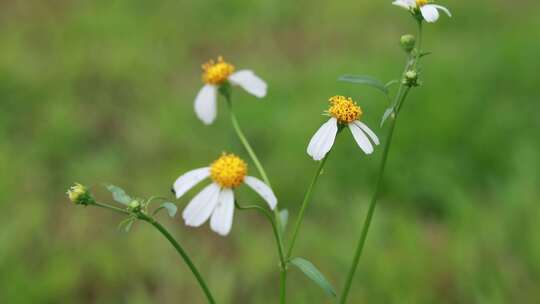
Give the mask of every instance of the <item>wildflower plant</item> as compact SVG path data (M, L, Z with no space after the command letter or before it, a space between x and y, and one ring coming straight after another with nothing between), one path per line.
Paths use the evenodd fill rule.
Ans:
M205 124L210 125L216 119L219 94L223 97L227 106L232 126L261 179L248 175L248 162L233 154L224 153L208 166L185 172L172 183L172 189L177 199L184 197L193 187L207 179L211 180L183 209L182 218L186 226L199 227L209 220L210 229L222 236L231 234L235 209L258 211L268 222L274 235L279 261L279 303L285 303L288 271L293 267L297 268L321 288L326 294L342 303L346 303L367 237L377 202L381 192L386 165L398 118L411 91L422 85L420 62L423 57L431 54L423 50L422 40L423 22L431 23L439 19L439 9L451 16L446 8L426 0L397 0L392 3L409 11L418 28L417 36L406 34L400 37L400 44L406 55L405 67L398 79L382 82L373 77L364 75L343 75L338 80L372 87L384 93L389 103L381 118L378 131L374 131L363 122L365 112L352 98L338 95L329 98L329 108L323 114L329 117L315 133L307 145L307 153L318 165L304 195L289 238L286 237L289 211L278 209L278 199L264 168L243 130L234 112L232 96L233 87L238 86L258 98L266 97L267 84L250 70L236 71L234 66L220 57L215 61L211 60L202 66L203 71L202 78L204 85L195 98L195 114ZM380 163L374 191L369 204L366 217L360 228L359 238L352 254L352 261L339 293L309 259L292 255L314 189L323 171L336 139L345 129L349 129L352 138L361 150L356 157L362 157L373 154L381 146ZM164 209L172 219L177 214L177 205L162 197L134 198L117 186L106 185L116 205L97 201L88 188L78 183L68 188L67 197L76 205L105 208L125 216L119 227L128 232L136 221L147 222L158 230L175 249L190 269L209 303L216 303L210 288L185 250L166 228L158 222L157 215ZM260 196L262 202L254 204L243 204L241 195L235 194L235 189L245 184ZM377 132L386 132L381 144ZM155 205L155 201L161 201L160 205Z

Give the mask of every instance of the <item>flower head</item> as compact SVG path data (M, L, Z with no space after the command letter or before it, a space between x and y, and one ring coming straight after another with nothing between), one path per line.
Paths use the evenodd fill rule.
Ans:
M76 183L70 187L66 193L68 197L73 203L82 205L86 205L90 204L94 202L94 200L92 196L86 187L79 183Z
M217 97L219 88L225 85L232 84L230 85L239 86L249 93L259 98L266 96L267 88L267 84L250 70L240 70L235 72L235 67L231 64L227 62L220 56L216 61L211 60L202 65L203 74L202 75L202 80L205 85L199 92L196 97L194 106L196 115L205 124L211 124L215 119L217 115Z
M202 65L203 72L202 79L205 84L216 85L220 85L227 81L228 77L234 72L235 68L232 64L225 62L222 56L219 56L217 61L211 60L206 63Z
M202 226L210 217L210 225L211 229L221 235L226 235L230 232L232 225L234 209L234 194L233 190L243 184L245 184L251 188L263 198L272 210L277 204L277 199L270 187L260 180L254 177L247 176L247 165L242 159L235 155L224 153L209 166L190 171L180 176L174 183L173 188L177 198L181 197L198 183L209 177L211 178L212 183L206 187L193 198L184 210L182 215L186 225L194 227Z
M222 187L227 188L235 188L241 185L247 173L247 164L241 159L237 156L233 154L224 154L210 165L210 175L212 180L216 183Z
M363 114L361 108L349 97L339 96L330 97L330 107L327 112L331 117L328 121L321 126L310 141L306 152L316 161L322 160L331 149L334 143L338 130L338 125L347 126L350 130L358 146L367 154L371 154L374 150L371 140L375 145L379 145L379 140L373 131L360 120Z
M438 10L441 10L451 17L450 11L445 7L435 4L431 4L431 0L396 0L391 4L401 7L410 11L414 15L425 20L427 22L432 23L437 21L439 17L439 13Z
M331 116L337 119L339 123L347 124L360 119L363 113L360 107L349 97L348 98L343 96L338 95L329 98L330 106L327 112Z

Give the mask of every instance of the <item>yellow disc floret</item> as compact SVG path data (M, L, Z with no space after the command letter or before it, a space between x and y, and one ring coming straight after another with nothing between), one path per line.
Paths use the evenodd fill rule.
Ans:
M421 7L427 4L428 4L428 0L416 0L416 3L417 7Z
M350 97L338 96L334 96L329 99L330 107L327 112L331 116L336 118L340 123L347 124L359 119L363 113L361 109Z
M210 171L212 180L216 183L225 188L233 188L237 187L241 185L247 173L247 164L241 159L237 156L233 154L224 154L211 164Z
M218 85L223 84L227 79L235 70L234 66L224 61L223 57L219 55L217 62L212 60L202 65L203 73L202 78L203 82L207 84Z

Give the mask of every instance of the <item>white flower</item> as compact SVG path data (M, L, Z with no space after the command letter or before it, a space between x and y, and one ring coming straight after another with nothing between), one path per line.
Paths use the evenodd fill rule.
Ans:
M409 10L415 14L419 12L423 18L425 20L430 23L437 21L439 17L439 9L446 13L449 17L453 17L452 16L449 10L445 7L439 5L433 4L429 4L429 0L395 0L392 4Z
M247 176L247 165L243 160L232 154L224 154L208 167L201 168L190 171L179 177L174 183L173 188L177 198L181 197L188 191L203 180L209 177L214 181L207 186L193 198L183 212L182 216L187 226L198 227L206 222L210 217L210 226L212 230L223 236L228 235L231 229L235 205L233 189L244 183L250 187L266 201L271 209L274 209L277 204L277 199L270 187L260 180L254 177Z
M205 84L199 92L196 97L194 106L196 115L205 124L209 125L215 120L217 112L217 96L219 87L228 81L230 84L239 86L249 93L259 98L265 97L267 92L267 84L250 70L242 70L235 72L234 66L224 61L222 57L218 57L217 63L212 60L202 66L203 72L202 79Z
M343 96L335 96L330 99L330 107L327 112L331 117L328 121L321 126L312 138L307 149L307 153L316 161L322 160L332 147L338 131L338 124L344 126L348 126L358 146L367 154L371 154L374 150L371 140L375 145L379 145L379 140L374 132L366 125L359 120L363 113L361 109L351 98L347 98Z

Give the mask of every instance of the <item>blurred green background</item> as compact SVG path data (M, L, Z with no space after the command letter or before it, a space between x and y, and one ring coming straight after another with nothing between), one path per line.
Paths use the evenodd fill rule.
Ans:
M0 1L0 207L0 303L205 303L201 291L187 268L161 236L146 224L137 223L128 235L115 230L122 218L103 209L76 207L65 198L65 189L75 180L92 186L99 199L110 200L100 183L111 182L138 196L169 195L170 184L184 171L207 165L224 150L247 156L231 128L221 100L217 122L206 128L193 113L193 100L200 87L200 64L221 54L239 68L251 68L269 83L269 95L261 102L238 89L233 92L239 119L267 169L282 207L296 216L306 187L317 165L304 153L309 139L323 121L328 97L337 94L353 96L365 110L364 120L383 138L387 131L377 126L386 105L383 96L369 88L335 81L344 73L370 74L387 81L399 76L405 58L397 43L401 34L416 31L409 14L385 1L278 1L274 0L170 1L119 0L113 1ZM538 55L540 51L540 6L537 1L479 1L444 1L455 15L425 27L425 49L434 52L423 61L424 86L412 93L401 116L389 160L386 184L352 290L350 303L540 303L540 235L537 224L540 216L540 124ZM373 187L381 150L369 157L362 154L348 133L340 137L318 186L301 231L296 253L311 260L341 289ZM278 285L277 256L270 228L258 214L237 211L231 235L223 239L210 231L207 225L198 229L185 228L178 215L174 221L162 215L163 222L189 251L221 303L277 303ZM321 290L296 270L290 270L288 303L331 303ZM239 195L246 202L258 198L245 188ZM192 194L176 202L183 209Z

